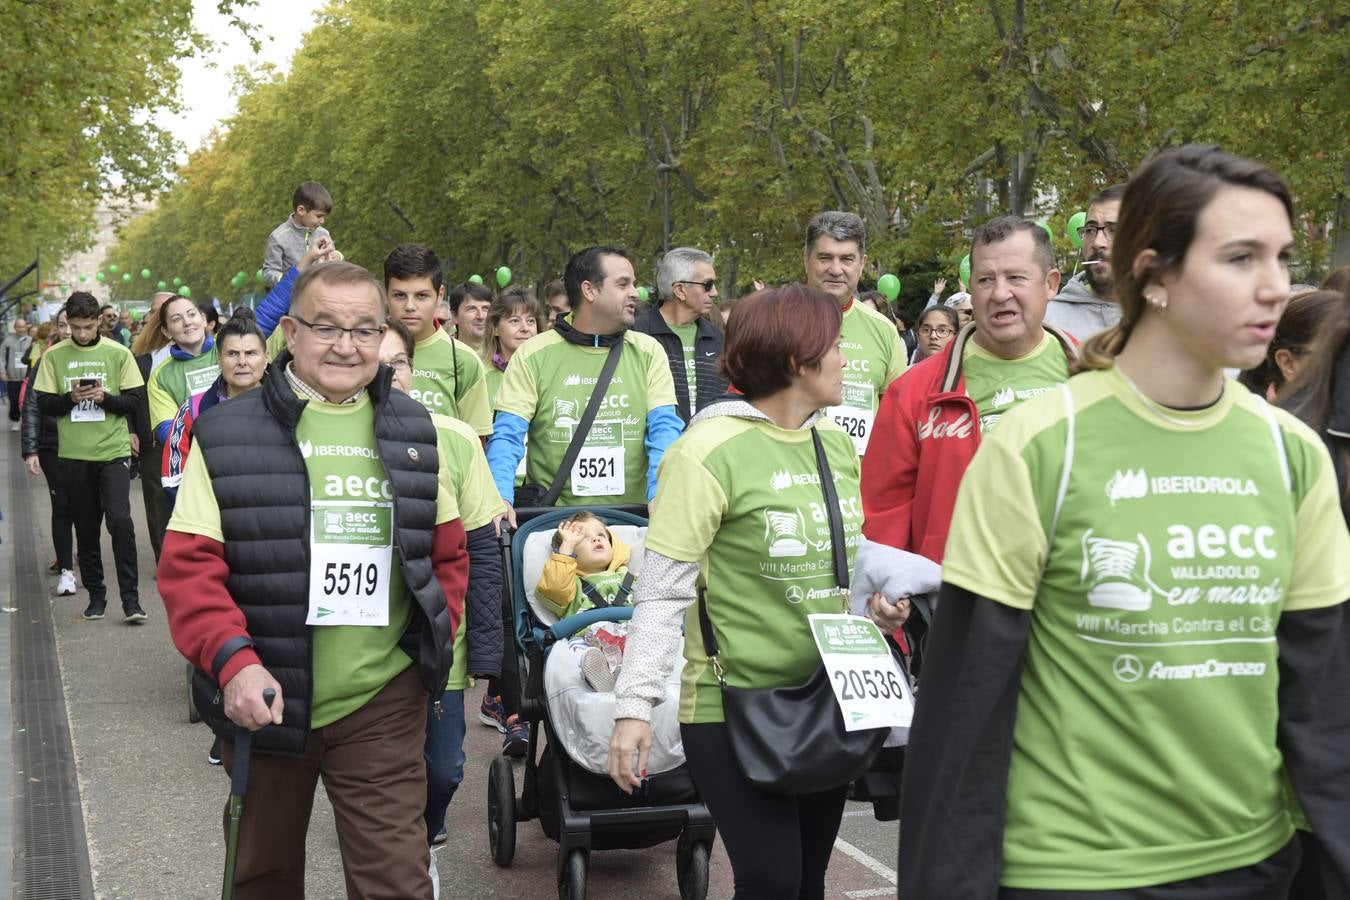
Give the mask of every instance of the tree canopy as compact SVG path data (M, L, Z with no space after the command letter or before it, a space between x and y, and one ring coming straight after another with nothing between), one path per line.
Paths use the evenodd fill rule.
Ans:
M376 271L394 243L414 240L438 250L452 282L508 264L522 281L557 278L570 251L593 242L619 242L632 248L644 281L664 246L693 245L714 252L726 294L755 277L768 281L800 278L803 226L822 208L853 209L868 223L871 271L900 273L909 301L926 295L933 275L954 273L972 225L1000 210L1047 218L1066 262L1072 255L1064 224L1099 188L1123 180L1141 161L1164 146L1198 140L1264 160L1286 174L1299 200L1300 266L1322 267L1331 244L1327 229L1350 190L1350 12L1342 0L1102 3L1091 0L955 0L949 3L889 0L845 7L822 0L595 0L584 5L536 0L344 0L332 3L306 38L285 78L270 70L239 75L239 110L177 175L155 210L127 227L114 257L124 269L179 273L197 293L232 297L234 274L258 269L267 233L288 214L292 189L307 178L323 182L336 200L327 224L347 257Z
M204 51L208 41L191 27L192 0L17 0L0 5L0 197L0 280L24 267L38 251L51 262L87 244L97 205L108 197L148 196L167 187L177 146L172 136L149 121L155 109L178 107L178 71L174 61ZM253 0L219 0L218 9L229 16Z

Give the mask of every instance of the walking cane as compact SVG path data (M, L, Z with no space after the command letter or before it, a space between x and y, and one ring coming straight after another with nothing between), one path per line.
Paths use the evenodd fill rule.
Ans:
M243 807L243 798L247 785L250 760L252 731L236 725L231 778L231 793L229 801L229 824L224 875L221 896L222 900L233 900L239 825ZM263 691L263 699L269 710L276 696L276 691L270 687Z

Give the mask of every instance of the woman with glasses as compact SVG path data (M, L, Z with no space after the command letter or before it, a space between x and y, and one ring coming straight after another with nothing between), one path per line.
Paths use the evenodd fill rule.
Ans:
M945 306L934 306L925 311L921 317L917 328L918 344L910 363L912 365L924 359L941 354L959 328L959 320L957 311Z
M490 305L487 331L481 352L484 364L485 379L490 403L494 401L507 365L517 349L540 331L540 323L547 320L545 309L533 293L524 287L512 286L501 293Z
M1260 365L1244 372L1238 378L1239 382L1268 401L1273 403L1297 377L1304 365L1308 352L1331 313L1338 309L1342 301L1341 295L1331 291L1308 291L1292 297L1280 321L1265 358Z

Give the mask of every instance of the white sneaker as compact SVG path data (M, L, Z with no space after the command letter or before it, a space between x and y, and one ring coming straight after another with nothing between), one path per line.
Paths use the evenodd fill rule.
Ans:
M21 427L21 423L17 421L11 423L11 427L10 428L11 432L16 432L20 431Z
M429 874L433 888L433 900L439 900L440 894L440 884L437 869L435 852L429 854L430 861L429 864Z
M57 596L69 596L74 595L77 591L75 576L72 570L66 569L61 569L56 592Z

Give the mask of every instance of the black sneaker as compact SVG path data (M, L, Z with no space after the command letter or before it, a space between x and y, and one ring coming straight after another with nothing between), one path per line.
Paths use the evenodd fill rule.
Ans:
M124 604L124 613L125 619L128 623L137 624L144 622L148 617L137 601L133 601L128 604Z
M87 620L98 620L104 617L106 609L106 602L100 601L91 601L83 613L83 618Z
M219 737L216 737L213 742L208 752L207 763L212 766L219 766L222 764L221 753L221 742Z

